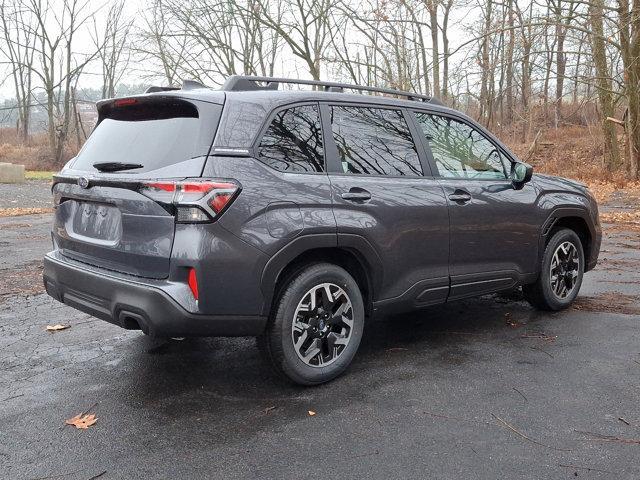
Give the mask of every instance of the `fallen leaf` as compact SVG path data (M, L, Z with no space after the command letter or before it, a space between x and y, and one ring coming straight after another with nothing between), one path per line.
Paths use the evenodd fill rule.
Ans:
M46 330L51 332L56 331L58 331L70 328L70 325L67 325L57 324L55 325L47 325Z
M309 416L315 416L316 414L316 412L311 410L309 410L308 413Z
M635 211L625 211L621 212L617 211L609 212L604 212L600 213L600 220L605 223L640 223L640 209Z
M551 343L555 342L557 338L557 336L551 336L547 334L540 332L536 332L532 333L526 333L521 335L521 338L536 339L544 340L545 341Z
M74 417L65 421L65 424L74 426L78 429L86 429L90 426L94 425L97 421L97 418L95 414L79 414Z
M516 328L520 326L520 323L516 322L517 321L512 320L510 311L509 313L508 311L506 314L505 312L505 321L507 325L512 327Z

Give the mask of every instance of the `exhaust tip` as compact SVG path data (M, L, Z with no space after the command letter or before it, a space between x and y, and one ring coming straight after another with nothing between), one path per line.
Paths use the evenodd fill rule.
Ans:
M127 330L140 330L147 335L149 332L148 326L143 316L133 312L125 311L121 311L118 316L118 319L121 326Z

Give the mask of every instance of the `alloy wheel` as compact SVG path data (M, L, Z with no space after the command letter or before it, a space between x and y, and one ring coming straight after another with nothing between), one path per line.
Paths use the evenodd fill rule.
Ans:
M572 293L577 284L580 270L580 262L577 248L572 242L565 241L557 247L552 258L550 269L550 282L551 290L556 297L560 299L565 299Z
M297 356L306 364L313 367L323 367L335 362L344 351L349 343L353 329L354 315L351 301L347 293L340 287L332 283L322 283L311 288L302 298L295 311L292 326L291 336Z

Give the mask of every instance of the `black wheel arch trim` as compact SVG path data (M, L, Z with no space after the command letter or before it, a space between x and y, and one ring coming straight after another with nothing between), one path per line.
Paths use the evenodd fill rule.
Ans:
M548 215L542 226L539 240L538 257L540 263L544 252L546 243L553 228L560 220L564 218L577 217L582 219L587 226L592 243L592 251L599 234L588 209L573 207L555 207ZM584 250L586 266L592 267L594 252Z
M261 287L264 298L263 309L263 314L267 315L272 305L277 283L281 274L288 265L305 252L324 248L343 249L348 251L355 255L364 268L370 290L370 298L374 301L376 293L380 291L383 272L382 261L378 253L368 241L360 235L351 234L319 233L298 236L284 246L268 260L263 270L261 278Z

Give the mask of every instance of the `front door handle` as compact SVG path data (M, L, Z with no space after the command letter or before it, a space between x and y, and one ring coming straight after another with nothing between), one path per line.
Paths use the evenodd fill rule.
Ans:
M371 199L371 193L364 189L355 187L346 192L341 194L341 198L345 200L352 201L366 201Z
M465 191L460 189L456 189L453 193L449 195L449 199L452 201L459 203L466 203L470 201L472 197L469 193Z

